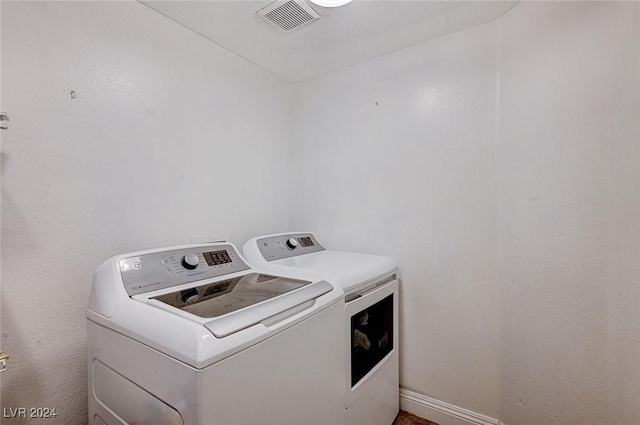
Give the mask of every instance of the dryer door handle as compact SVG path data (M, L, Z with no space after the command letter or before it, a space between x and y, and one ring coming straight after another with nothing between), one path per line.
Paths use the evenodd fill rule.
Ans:
M396 278L395 274L386 279L376 282L367 285L359 291L355 293L350 294L345 297L345 302L348 303L356 300L360 298L389 283L394 281Z

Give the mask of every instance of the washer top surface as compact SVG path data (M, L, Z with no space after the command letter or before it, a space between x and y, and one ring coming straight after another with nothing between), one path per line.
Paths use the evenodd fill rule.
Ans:
M296 269L310 271L339 286L347 293L363 284L397 271L397 265L393 259L381 256L328 250L321 245L312 233L307 232L299 233L286 233L275 235L261 236L250 240L243 246L243 253L246 259L255 267L271 273L281 273L288 269ZM297 246L287 249L286 242L292 239L301 240L309 237L317 248ZM260 250L260 246L265 247L265 243L278 246L278 250L283 254L272 257L272 251ZM265 256L271 257L268 261Z

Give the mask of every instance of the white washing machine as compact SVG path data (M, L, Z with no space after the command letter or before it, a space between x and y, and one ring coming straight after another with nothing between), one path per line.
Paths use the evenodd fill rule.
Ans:
M234 245L217 243L176 247L119 255L103 263L95 273L86 317L88 326L88 369L89 423L93 425L151 424L156 425L259 425L344 424L344 351L342 326L344 293L339 287L313 277L311 273L291 269L281 274L263 274L248 266Z
M344 422L348 425L391 425L399 411L398 296L397 264L392 260L385 257L328 250L320 244L311 232L268 235L254 238L243 245L243 254L250 264L266 273L283 273L291 270L312 272L341 287L345 293L344 304L344 332L346 356L345 378L346 382L345 401L346 414Z

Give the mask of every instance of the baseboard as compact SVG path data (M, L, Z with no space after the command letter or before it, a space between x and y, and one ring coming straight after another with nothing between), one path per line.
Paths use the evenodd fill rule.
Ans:
M400 408L408 412L423 418L436 422L440 425L504 425L497 419L462 408L406 389L400 388Z

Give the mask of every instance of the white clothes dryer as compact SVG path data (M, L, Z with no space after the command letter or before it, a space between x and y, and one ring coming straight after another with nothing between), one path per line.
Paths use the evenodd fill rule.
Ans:
M345 391L346 425L391 425L399 411L398 296L397 264L392 260L385 257L328 250L320 244L312 232L297 232L262 236L251 239L243 247L243 254L250 264L266 273L283 273L288 270L313 272L328 281L341 287L345 293L344 304L344 334L346 350Z
M107 260L95 272L88 308L86 312L88 331L88 369L89 423L93 425L151 424L156 425L263 425L344 424L344 346L339 343L343 337L343 291L335 285L293 269L278 275L260 273L246 264L234 245L217 243L166 248L120 255Z

